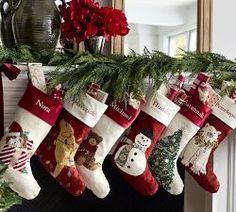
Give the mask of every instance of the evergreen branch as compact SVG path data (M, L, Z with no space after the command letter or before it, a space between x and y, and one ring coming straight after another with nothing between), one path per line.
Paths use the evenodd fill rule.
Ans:
M15 193L15 192L10 189L9 184L4 181L3 179L3 175L7 168L7 166L2 163L1 162L0 179L0 211L6 212L11 207L16 204L21 204L22 200L22 198Z
M84 96L88 87L92 83L98 83L103 90L113 95L116 100L124 100L127 96L126 94L131 92L135 98L141 98L145 93L145 86L143 82L146 78L150 84L154 89L158 89L162 83L169 84L169 78L177 73L183 72L187 72L195 75L201 71L209 73L212 77L210 82L214 88L218 88L223 80L232 80L236 81L236 62L227 59L223 56L219 54L206 52L205 53L195 52L183 52L182 58L173 58L161 52L157 51L150 52L147 48L144 48L143 54L140 55L131 50L129 56L119 55L111 55L107 56L101 55L83 54L72 51L60 52L49 49L38 52L27 46L22 46L17 49L0 48L0 63L41 62L46 65L50 65L57 66L57 70L48 74L50 80L49 89L53 88L58 84L62 84L66 90L65 95L74 99L79 99Z

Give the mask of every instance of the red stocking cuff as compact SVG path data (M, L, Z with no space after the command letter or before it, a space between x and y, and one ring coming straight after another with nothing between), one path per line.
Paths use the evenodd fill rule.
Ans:
M108 108L105 113L105 114L120 125L125 128L128 128L136 118L138 115L140 111L140 109L136 109L128 104L129 103L125 104L124 102L114 102L112 98L109 97L107 101L108 107Z
M46 122L50 125L54 125L55 122L62 108L62 104L60 100L56 99L53 98L44 93L40 90L33 86L31 82L29 82L27 86L26 90L18 105L24 109L30 112L41 119Z
M198 96L191 96L185 104L181 107L180 112L181 114L187 118L196 125L200 127L202 126L207 118L210 114L212 110L211 107L210 107L202 102L198 99Z

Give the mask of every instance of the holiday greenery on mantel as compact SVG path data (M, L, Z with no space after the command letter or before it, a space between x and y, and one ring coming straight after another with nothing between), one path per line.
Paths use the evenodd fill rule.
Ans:
M131 51L129 56L119 55L108 55L110 56L80 53L71 51L64 52L51 50L51 49L36 51L27 46L22 46L17 49L0 48L0 65L6 63L19 64L33 62L39 62L45 65L57 67L54 71L48 73L49 81L48 87L53 89L56 85L61 84L66 88L65 93L65 97L71 97L76 100L84 96L91 83L96 83L101 86L102 90L106 91L114 97L116 101L125 100L130 97L130 92L132 92L132 97L138 99L142 98L145 93L144 79L149 79L154 89L158 89L163 82L168 85L172 77L176 74L182 72L187 72L194 75L202 71L209 73L212 77L210 83L213 88L219 88L223 80L232 81L232 85L224 92L230 92L236 88L236 62L228 59L221 55L213 53L183 52L182 58L174 58L157 51L151 52L144 48L143 56ZM21 198L11 191L7 183L1 182L1 175L4 173L5 169L0 170L0 208L5 210L15 203L20 203Z
M236 62L225 58L224 56L215 53L183 52L182 58L174 58L158 51L151 52L145 48L142 55L137 54L132 50L128 56L120 55L100 55L80 53L71 51L66 53L49 49L46 50L36 51L27 46L21 46L18 50L14 49L0 48L0 64L7 63L17 64L31 62L39 62L49 66L57 66L56 70L47 74L51 80L48 86L51 88L58 84L62 84L66 86L66 97L71 97L76 100L85 94L89 85L94 82L100 85L103 90L108 92L117 100L123 100L127 98L127 92L132 91L133 97L139 99L144 95L145 87L142 80L149 78L156 90L163 82L168 85L169 81L174 74L181 72L187 72L193 75L201 71L209 73L212 77L210 83L213 88L219 88L223 80L231 81L236 81ZM232 83L231 89L236 88L236 83Z

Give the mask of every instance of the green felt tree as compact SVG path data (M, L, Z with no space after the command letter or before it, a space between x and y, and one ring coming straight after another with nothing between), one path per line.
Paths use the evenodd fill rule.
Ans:
M182 130L177 130L174 134L161 139L157 144L154 149L149 159L149 163L153 174L156 178L166 190L170 190L170 184L171 184L173 180L175 163L176 157L180 146L180 142L182 137Z

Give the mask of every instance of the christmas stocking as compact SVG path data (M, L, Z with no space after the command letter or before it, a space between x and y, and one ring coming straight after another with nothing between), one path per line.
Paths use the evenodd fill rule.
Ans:
M32 174L30 164L30 158L49 131L54 124L62 108L62 103L57 97L55 98L49 96L35 87L29 82L25 92L18 104L18 108L15 115L14 119L9 128L9 131L5 134L0 143L0 161L8 166L8 168L4 174L4 180L10 183L9 186L22 197L28 199L32 199L38 195L40 188Z
M105 158L117 140L136 118L140 112L139 107L139 102L132 100L127 104L123 103L115 103L109 98L107 102L108 108L104 114L96 125L88 135L87 139L81 144L76 154L75 158L78 172L82 176L86 186L99 198L103 198L107 196L110 190L109 184L102 170L102 165Z
M218 146L228 134L232 132L232 130L236 128L236 104L233 100L226 96L225 96L213 107L213 111L206 121L206 124L199 130L197 134L188 144L183 152L181 162L186 168L186 169L203 188L209 192L213 193L218 191L219 187L219 183L215 174L214 174L211 162L211 157Z
M113 160L115 165L120 172L123 177L127 180L132 187L140 193L146 195L151 195L155 194L158 188L158 184L151 174L147 161L153 148L163 132L180 108L166 97L159 92L157 92L153 98L151 93L147 100L146 104L143 106L139 116L132 125L129 132L127 141L121 142L119 143L113 156Z
M77 150L79 146L84 139L87 135L91 128L94 127L105 111L107 107L106 105L98 101L94 98L88 95L86 95L82 102L73 103L72 101L68 100L64 103L64 108L57 122L53 127L47 136L38 149L37 152L41 162L46 170L70 193L73 195L80 195L85 188L83 181L76 168L74 161L74 157Z
M181 107L180 111L174 118L168 127L164 132L161 139L157 144L154 149L149 159L150 167L154 176L157 180L163 187L166 190L172 194L180 194L183 190L183 183L178 173L177 168L177 160L180 154L189 141L197 132L211 112L211 109L205 101L206 99L203 93L208 94L208 93L203 92L203 89L199 87L200 88L196 89L195 95L190 95L189 100Z

